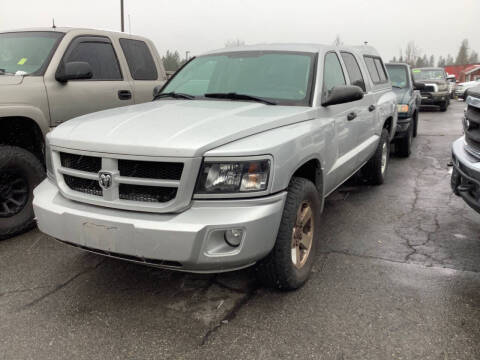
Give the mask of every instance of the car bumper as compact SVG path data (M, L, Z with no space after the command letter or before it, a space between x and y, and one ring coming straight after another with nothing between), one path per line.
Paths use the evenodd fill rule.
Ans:
M465 144L464 138L462 137L454 142L452 146L452 157L453 169L451 179L451 183L452 191L457 195L463 198L466 203L475 210L480 213L480 162L467 153L464 148Z
M448 91L444 91L446 92L426 93L422 93L421 96L421 105L436 105L440 103L442 103L448 100L449 99L449 95Z
M177 214L154 214L112 209L71 201L62 196L55 184L46 178L35 190L33 205L39 229L43 232L59 240L86 250L108 256L165 268L194 272L219 272L239 269L253 264L268 254L274 246L284 207L286 192L258 199L211 201L194 201L188 210ZM232 247L224 241L224 232L229 229L243 229L243 235L239 247Z
M396 130L395 135L395 139L401 138L405 137L408 133L409 127L411 126L412 122L412 118L410 117L405 117L407 118L401 117L399 116L397 122Z

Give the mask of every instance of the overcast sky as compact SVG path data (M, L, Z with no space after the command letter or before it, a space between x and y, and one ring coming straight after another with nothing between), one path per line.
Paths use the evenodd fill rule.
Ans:
M422 51L436 56L451 54L455 57L462 39L468 38L472 49L480 53L480 0L290 0L134 0L125 0L125 23L127 32L129 28L128 14L131 20L131 32L151 38L162 55L168 49L179 50L183 57L187 49L194 55L205 51L223 47L226 41L239 38L249 44L259 43L294 42L332 43L337 33L345 44L360 44L367 41L377 49L387 61L398 54L400 48L405 48L408 41L413 40ZM76 1L56 0L26 1L8 1L8 6L3 6L0 12L0 30L37 26L50 26L53 18L58 26L87 27L120 30L120 0L86 0Z

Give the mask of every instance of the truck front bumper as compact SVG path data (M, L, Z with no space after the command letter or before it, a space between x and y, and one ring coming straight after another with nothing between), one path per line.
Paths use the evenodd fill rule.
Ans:
M452 146L452 157L453 169L451 177L451 184L452 190L456 195L461 196L468 205L476 211L480 213L480 161L476 159L466 152L464 148L465 144L464 136L454 142Z
M56 185L46 178L35 190L33 205L39 229L43 232L59 240L86 250L108 256L155 266L190 272L218 272L229 271L249 266L266 256L274 246L284 207L286 192L262 198L237 200L193 201L191 207L182 213L174 214L156 214L112 209L71 201L61 195ZM242 229L240 245L233 247L225 241L225 232L232 229Z
M409 127L413 125L413 121L412 117L404 117L399 115L398 117L396 129L395 134L395 139L398 139L403 138L408 135Z
M421 105L438 105L442 103L443 103L449 99L449 95L448 91L444 91L445 92L443 92L421 93Z

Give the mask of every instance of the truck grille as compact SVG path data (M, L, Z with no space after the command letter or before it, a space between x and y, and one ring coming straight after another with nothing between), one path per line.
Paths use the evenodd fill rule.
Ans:
M62 167L83 171L90 172L99 172L101 168L101 157L84 156L80 155L61 152L60 155L61 163Z
M427 92L427 93L431 92L435 92L436 89L435 88L433 85L426 85L424 89L423 88L422 92Z
M158 162L144 161L118 160L118 169L121 176L132 177L155 179L180 180L183 169L183 163L176 163Z
M469 152L474 154L480 152L480 108L475 107L469 104L465 116L464 123L465 139L468 145L475 151Z
M75 191L87 194L98 196L103 196L103 191L99 185L98 181L66 175L64 175L65 182L69 188Z
M69 152L63 149L57 150L53 146L52 157L53 165L59 188L64 196L73 200L122 209L155 212L173 212L182 210L188 206L192 198L196 179L201 163L201 158L189 158L137 157L141 159L125 158L121 155L103 156L95 154Z
M177 188L160 187L150 186L134 185L124 184L120 184L119 189L119 195L120 199L133 201L150 202L161 202L159 203L167 202L175 198L177 192Z

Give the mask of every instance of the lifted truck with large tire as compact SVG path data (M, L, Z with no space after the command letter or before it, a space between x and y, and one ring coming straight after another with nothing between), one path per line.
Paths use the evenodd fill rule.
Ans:
M62 28L39 28L12 31L0 33L0 239L7 238L30 228L33 224L32 200L34 187L40 183L45 176L45 165L44 161L45 147L44 137L52 128L74 117L101 110L150 101L155 87L165 83L166 75L160 58L152 42L145 38L119 33L86 29Z
M397 102L381 58L372 47L337 47L320 45L258 45L211 52L193 59L181 68L156 95L156 101L121 109L114 109L84 116L60 125L47 136L47 178L34 191L34 208L40 230L56 239L88 251L128 261L182 271L199 272L220 272L238 269L257 264L257 275L267 285L282 289L296 289L308 279L318 247L320 216L325 198L360 169L372 184L383 184L388 168L390 143L394 136L397 119Z

